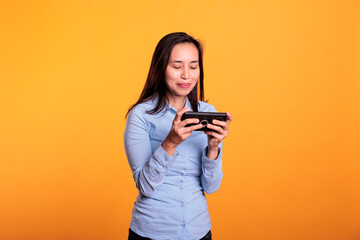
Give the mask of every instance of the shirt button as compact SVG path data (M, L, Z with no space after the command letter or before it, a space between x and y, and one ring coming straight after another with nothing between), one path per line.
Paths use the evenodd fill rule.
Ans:
M181 203L181 207L184 207L184 203Z
M186 225L184 224L181 225L184 229Z

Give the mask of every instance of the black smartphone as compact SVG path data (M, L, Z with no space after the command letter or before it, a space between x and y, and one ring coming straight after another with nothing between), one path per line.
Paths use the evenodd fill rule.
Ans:
M199 123L200 123L204 126L201 128L194 131L215 131L206 127L207 123L213 124L212 121L212 120L217 119L215 120L225 121L227 120L227 116L226 113L210 112L196 112L188 111L190 112L186 112L182 115L181 120L182 121L189 118L194 118L199 119ZM189 124L184 127L188 127L197 124Z

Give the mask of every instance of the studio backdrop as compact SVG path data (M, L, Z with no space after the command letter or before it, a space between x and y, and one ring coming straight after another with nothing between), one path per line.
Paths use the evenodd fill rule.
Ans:
M222 185L218 191L207 196L212 222L213 237L217 240L239 239L250 240L349 240L360 239L360 41L360 2L356 0L233 0L151 1L91 0L0 0L0 240L114 240L127 239L132 207L137 195L137 190L124 152L123 139L126 112L139 96L144 84L156 44L164 35L182 30L200 40L204 46L205 98L220 111L230 111L233 116L229 137L224 140L223 170L224 174Z

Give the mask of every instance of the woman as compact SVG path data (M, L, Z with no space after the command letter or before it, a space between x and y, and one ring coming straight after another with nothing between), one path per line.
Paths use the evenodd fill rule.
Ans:
M127 122L124 134L124 142L127 158L139 193L133 209L129 232L129 239L184 239L188 240L211 239L211 224L204 190L208 194L215 192L220 186L222 179L222 141L227 135L229 131L228 126L232 119L231 114L227 113L228 118L226 122L213 120L213 124L207 124L208 128L215 130L206 132L194 131L203 127L197 119L188 119L181 121L182 114L188 111L211 112L217 111L213 106L204 102L202 49L199 42L185 33L171 33L162 38L155 49L147 79L143 90L138 101L131 106L127 114ZM191 123L197 123L190 127L184 127Z

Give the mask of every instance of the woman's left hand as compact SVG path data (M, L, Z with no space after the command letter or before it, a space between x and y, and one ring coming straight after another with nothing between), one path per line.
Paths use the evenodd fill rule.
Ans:
M214 130L215 131L205 131L204 133L208 135L208 156L210 159L209 155L211 151L215 152L216 150L216 156L217 158L218 147L221 141L225 138L226 138L229 132L229 125L232 121L232 117L230 113L226 111L226 113L228 117L226 121L213 120L211 124L207 124L207 128Z

